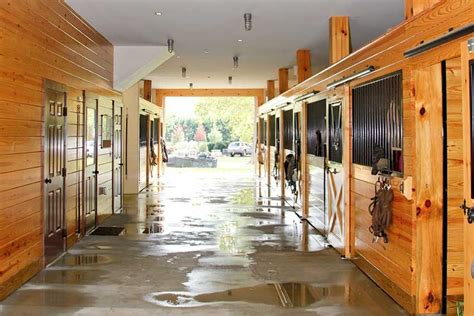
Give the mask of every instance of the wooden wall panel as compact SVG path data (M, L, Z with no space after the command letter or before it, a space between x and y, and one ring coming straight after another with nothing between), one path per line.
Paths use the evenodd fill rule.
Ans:
M2 42L0 51L0 136L0 300L36 273L43 265L43 174L44 116L43 99L45 78L69 87L67 127L69 136L67 140L67 217L69 238L75 236L77 215L81 208L82 151L83 131L82 105L77 99L84 89L111 97L120 97L112 90L113 68L113 47L103 36L98 33L61 0L21 0L9 1L0 1L0 26Z
M455 315L455 302L463 300L464 286L464 223L465 219L459 207L463 200L463 190L464 186L463 171L463 157L462 92L461 69L461 62L460 58L446 60L446 99L447 103L446 114L447 159L447 249L447 291L449 312Z

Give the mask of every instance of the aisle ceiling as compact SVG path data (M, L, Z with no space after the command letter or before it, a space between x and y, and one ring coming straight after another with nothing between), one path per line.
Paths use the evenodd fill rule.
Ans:
M192 81L195 88L265 88L267 79L277 79L277 69L281 67L292 67L295 63L295 51L299 48L310 48L312 53L313 73L322 69L328 65L328 20L330 16L341 15L349 15L353 50L356 50L401 22L404 14L404 1L398 0L218 0L66 0L66 2L115 45L167 45L168 38L174 39L175 55L146 77L152 79L154 88L187 88ZM252 13L253 29L245 32L243 15L247 12ZM235 55L239 55L239 67L233 70L233 59ZM187 78L182 78L181 67L187 68ZM232 85L228 84L228 76L233 76ZM160 11L161 17L154 13Z

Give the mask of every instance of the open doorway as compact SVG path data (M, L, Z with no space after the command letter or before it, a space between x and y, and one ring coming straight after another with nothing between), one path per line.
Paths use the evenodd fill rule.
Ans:
M254 169L253 161L255 149L254 139L255 131L255 97L169 97L166 99L165 120L166 124L165 135L169 154L169 158L165 172L167 176L179 174L202 174L219 176L233 174L241 176L252 176Z

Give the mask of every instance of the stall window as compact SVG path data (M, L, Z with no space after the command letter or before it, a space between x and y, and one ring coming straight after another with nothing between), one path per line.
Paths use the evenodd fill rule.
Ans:
M259 134L260 138L259 139L260 143L266 145L266 123L264 119L262 118L260 118L259 121Z
M275 147L276 145L279 149L280 143L280 118L276 118L275 129L275 141L276 139Z
M328 108L329 121L328 119L329 127L329 160L333 162L342 163L343 147L342 122L342 101L338 101L330 104Z
M380 158L383 152L383 158L388 160L390 170L401 173L403 169L402 141L403 137L402 118L402 75L400 71L381 78L377 79L353 89L353 115L352 119L353 131L353 162L360 165L371 166L373 162L373 158ZM379 154L374 156L374 155L378 150Z
M269 115L268 121L269 127L269 146L275 146L275 115Z
M326 135L326 100L324 99L319 101L314 102L307 105L307 148L308 154L314 155L318 157L325 157Z
M284 126L283 135L284 139L283 140L285 149L292 150L293 148L293 110L288 110L283 112L284 118Z

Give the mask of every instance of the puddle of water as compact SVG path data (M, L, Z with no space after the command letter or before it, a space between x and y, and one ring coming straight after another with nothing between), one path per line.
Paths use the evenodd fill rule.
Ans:
M168 307L193 307L212 304L230 302L240 302L278 306L285 308L296 308L308 306L329 295L330 292L328 288L319 288L303 283L277 283L273 284L265 284L252 287L237 288L220 292L192 295L186 292L163 292L153 293L146 296L145 300L156 305Z
M125 225L125 228L124 235L142 235L157 234L162 233L164 232L164 228L162 222L146 222L148 223L130 224Z
M82 254L80 255L67 255L60 259L58 263L59 265L74 266L92 265L101 264L106 264L112 262L111 256L92 254L94 255L90 255Z
M69 269L67 270L45 270L32 282L37 283L44 283L49 284L53 283L62 284L97 284L103 282L103 278L107 275L107 272L102 270L73 270Z

